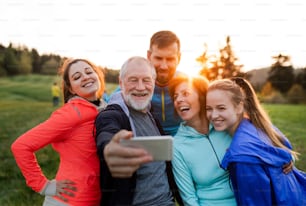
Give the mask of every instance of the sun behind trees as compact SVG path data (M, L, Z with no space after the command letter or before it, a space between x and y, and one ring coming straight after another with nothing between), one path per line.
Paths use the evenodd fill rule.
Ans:
M208 48L207 44L204 44L204 51L200 56L196 58L196 61L200 63L202 67L199 74L206 77L210 80L221 79L232 77L243 77L249 80L261 98L262 102L275 103L292 103L296 104L301 103L306 103L306 83L305 79L306 75L306 68L299 69L295 69L292 64L290 56L281 54L271 56L274 61L272 65L265 68L244 73L241 70L244 64L240 64L237 57L232 49L230 36L227 36L225 46L219 49L219 54L208 55Z
M235 76L239 76L241 77L245 76L245 73L241 72L242 64L238 64L238 59L235 55L232 49L230 40L230 36L226 36L226 44L223 48L219 49L219 55L210 55L210 57L207 53L207 44L204 45L205 49L202 55L195 59L202 65L202 69L200 71L200 75L202 75L206 77L210 80L221 79Z

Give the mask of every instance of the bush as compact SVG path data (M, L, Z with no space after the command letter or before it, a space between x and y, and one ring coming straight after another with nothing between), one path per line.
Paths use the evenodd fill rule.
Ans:
M277 91L273 91L270 95L266 96L264 96L261 98L262 102L267 103L280 104L284 104L288 102L284 96L279 92Z
M304 103L306 102L306 94L301 85L295 84L294 84L287 93L287 98L289 103L295 104Z
M3 68L0 66L0 77L4 77L7 76L7 71Z

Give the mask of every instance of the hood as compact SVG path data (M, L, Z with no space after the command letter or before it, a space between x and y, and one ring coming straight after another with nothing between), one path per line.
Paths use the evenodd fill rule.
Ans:
M182 122L181 121L180 126L175 136L175 138L194 138L192 139L207 137L207 135L202 134L197 131L193 128L187 125L186 126L186 122Z
M108 103L108 105L119 105L129 119L132 131L135 137L136 135L137 137L135 126L133 120L130 116L129 110L123 99L121 90L118 91L112 94Z
M122 96L122 94L121 90L119 91L118 91L112 94L108 103L108 105L115 104L119 105L123 110L128 117L129 115L129 111L127 106L126 105Z
M119 90L112 94L108 103L108 105L119 105L129 119L132 131L133 131L134 136L137 136L136 130L133 119L131 118L129 110L123 98L121 90ZM151 117L153 120L153 118L150 113L148 109L148 113Z

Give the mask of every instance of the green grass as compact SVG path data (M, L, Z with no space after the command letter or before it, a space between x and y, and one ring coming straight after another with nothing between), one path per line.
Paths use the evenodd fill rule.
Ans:
M20 76L9 78L0 78L0 95L1 99L0 104L0 159L2 160L0 170L0 205L11 206L28 206L42 205L43 197L36 193L26 186L25 181L15 162L10 150L10 146L15 139L23 133L34 126L47 119L55 109L52 105L50 90L53 81L57 81L59 77L50 76L31 75L27 76ZM296 162L296 166L306 172L306 132L305 128L306 116L306 105L264 105L270 115L273 122L290 140L297 151L301 153L300 160ZM53 178L57 169L59 160L57 155L49 146L37 152L37 158L44 172L48 178ZM107 91L112 92L117 86L113 84L107 84Z
M306 129L305 125L306 117L306 105L264 105L264 107L268 113L271 118L272 122L286 135L292 144L295 151L300 152L299 160L295 164L300 170L306 171Z

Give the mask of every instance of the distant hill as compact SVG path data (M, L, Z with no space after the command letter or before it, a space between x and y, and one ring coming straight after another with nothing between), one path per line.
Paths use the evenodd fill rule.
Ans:
M253 86L253 87L257 88L261 88L265 82L266 82L268 77L268 73L270 69L270 67L265 67L267 68L263 68L251 70L247 72L246 72L248 77L249 77L248 79Z
M248 79L253 86L253 87L259 89L257 88L262 88L263 84L265 84L268 78L268 74L270 69L270 67L266 67L264 68L256 69L246 72L248 77L249 77ZM302 70L303 69L294 69L295 76L297 76Z

